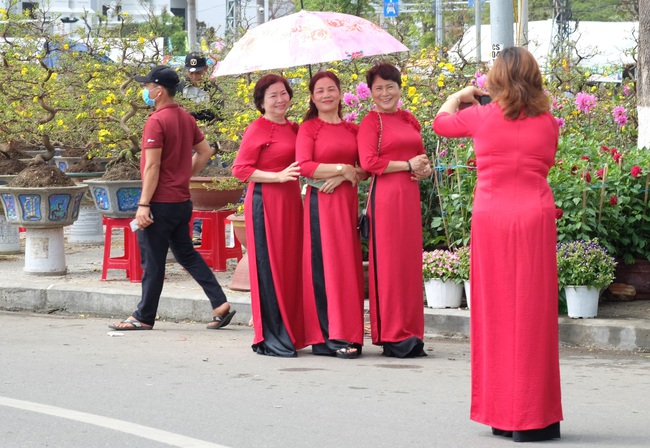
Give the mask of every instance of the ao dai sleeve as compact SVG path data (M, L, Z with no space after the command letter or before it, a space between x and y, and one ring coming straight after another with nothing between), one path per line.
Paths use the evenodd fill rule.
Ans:
M259 120L256 120L248 126L242 138L241 144L236 157L233 163L232 170L234 176L242 182L247 181L257 168L257 164L261 151L264 146L268 146L269 142L269 133L259 126Z
M317 130L316 131L315 120L310 120L303 123L299 128L296 140L296 159L299 163L300 171L301 176L308 177L312 177L319 164L314 161L314 152Z
M481 107L491 107L489 106L473 106L466 109L460 110L454 114L450 114L446 112L442 112L435 117L432 126L435 133L443 137L454 138L469 137L473 136L475 129L482 121L480 115Z
M379 127L379 122L376 113L369 113L361 122L357 136L357 140L360 165L364 170L373 174L382 174L388 165L390 161L381 158L378 151Z

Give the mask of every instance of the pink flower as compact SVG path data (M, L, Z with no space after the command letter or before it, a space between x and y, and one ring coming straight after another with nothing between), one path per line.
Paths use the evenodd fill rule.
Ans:
M636 178L640 175L642 174L642 170L640 166L636 165L634 165L631 169L631 173L632 177Z
M612 195L609 200L610 205L615 206L613 205L617 205L618 201L618 199L616 195Z
M614 162L618 163L619 159L621 158L622 154L618 152L617 152L612 155L613 157Z
M487 79L487 75L478 72L474 74L475 78L476 84L478 88L483 89L486 83Z
M358 116L357 112L350 112L352 113L348 113L342 118L347 122L354 122L357 120Z
M596 177L600 179L603 179L604 171L604 169L600 168L602 169L597 170L596 173Z
M555 97L553 97L552 105L551 109L554 110L562 110L563 106L563 105L558 103L558 99Z
M595 107L598 98L594 95L590 95L583 92L581 92L576 95L575 104L578 109L583 112L587 114Z
M621 127L627 124L628 118L626 114L626 109L622 106L618 106L613 108L612 115L614 119Z
M563 216L563 210L559 208L556 208L556 220L558 220L562 218Z
M349 92L345 92L347 93L344 93L343 100L346 105L350 107L356 107L359 103L359 98L355 95Z
M581 160L585 160L589 161L590 160L589 156L585 155L582 155L581 158Z
M371 92L367 84L363 82L360 82L357 86L356 90L357 94L359 100L364 100L370 97Z
M630 91L628 86L627 85L623 87L623 92L625 96L629 96L630 95Z
M583 179L588 183L592 182L591 181L591 176L589 172L588 172L581 174L581 178L585 178Z
M563 128L565 125L565 119L561 117L555 117L556 120L558 124L559 128Z

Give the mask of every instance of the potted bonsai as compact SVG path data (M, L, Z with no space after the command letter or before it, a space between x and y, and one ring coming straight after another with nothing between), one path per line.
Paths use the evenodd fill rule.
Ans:
M615 259L609 255L608 251L600 245L597 238L589 241L579 240L557 244L557 251L558 280L560 288L564 288L567 302L568 314L570 318L592 318L597 316L597 312L600 292L613 282L616 265Z
M438 249L428 252L423 252L422 261L423 276L427 303L428 307L433 308L455 308L460 307L463 289L462 280L459 275L458 269L460 261L457 253L449 250Z

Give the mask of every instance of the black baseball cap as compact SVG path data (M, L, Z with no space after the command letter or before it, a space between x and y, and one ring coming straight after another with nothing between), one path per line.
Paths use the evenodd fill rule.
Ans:
M203 70L207 65L207 61L205 57L199 53L189 53L185 59L185 68L190 72L194 72Z
M177 72L168 66L162 65L157 65L145 76L135 76L134 78L137 82L146 83L155 83L168 88L176 88L180 80Z

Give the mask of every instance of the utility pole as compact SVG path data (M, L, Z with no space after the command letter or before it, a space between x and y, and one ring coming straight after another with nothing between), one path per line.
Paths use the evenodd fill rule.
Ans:
M442 0L435 0L436 27L436 44L442 52L443 34L443 28L442 5Z
M196 19L196 0L187 0L187 23L186 21L188 37L189 51L194 51L198 48L197 45Z
M528 47L528 0L518 0L517 29L517 45L519 46Z
M650 38L650 5L648 1L639 1L639 39L637 77L637 98L638 124L638 135L637 140L639 148L645 148L650 151L650 45L647 43Z
M257 0L257 25L262 25L265 21L265 17L264 0Z
M493 61L501 51L505 48L514 46L514 29L513 25L514 17L514 10L512 0L492 0L490 9L491 31L491 44L492 48L491 55Z
M482 54L481 31L482 22L481 17L482 13L481 4L481 0L475 0L475 24L476 34L475 38L476 42L476 58L478 64L482 61Z

